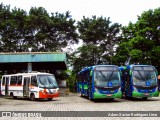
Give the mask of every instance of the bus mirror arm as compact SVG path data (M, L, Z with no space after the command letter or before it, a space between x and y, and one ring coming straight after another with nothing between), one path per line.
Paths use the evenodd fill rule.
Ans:
M130 77L132 75L132 71L130 69L129 73Z
M158 77L158 71L156 69L156 74Z
M90 77L91 77L93 73L91 69L90 73Z

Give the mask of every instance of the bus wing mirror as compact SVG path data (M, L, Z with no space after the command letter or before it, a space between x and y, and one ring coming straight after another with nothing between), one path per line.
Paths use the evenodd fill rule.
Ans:
M93 74L92 69L90 72L90 76L94 75Z
M120 71L120 76L122 76L122 71Z
M130 77L132 75L132 71L130 69L129 73Z
M156 69L156 74L158 77L158 71Z

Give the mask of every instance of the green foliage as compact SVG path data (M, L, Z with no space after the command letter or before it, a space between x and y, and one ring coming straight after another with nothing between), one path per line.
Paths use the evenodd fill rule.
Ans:
M89 66L102 63L103 62L101 57L103 53L101 48L97 46L93 45L83 45L83 46L78 48L78 50L74 52L71 56L74 56L72 63L74 71L78 72L79 71L83 68Z
M160 12L160 8L158 8L154 10L149 10L142 13L141 16L138 16L138 20L135 24L131 23L128 24L130 25L123 27L122 28L122 34L123 38L120 43L117 49L117 53L115 56L115 61L120 61L119 58L125 58L127 53L129 58L131 58L131 64L134 63L147 64L151 64L158 67L160 63L159 61L159 57L160 35ZM124 42L127 46L124 45L122 48L121 44L122 46ZM121 50L122 49L124 50ZM125 64L125 61L124 62Z
M22 9L17 8L11 9L9 5L4 5L1 2L0 7L0 52L27 52L29 47L32 47L32 51L41 52L60 51L67 46L73 44L78 43L79 39L83 40L83 45L76 50L71 54L67 54L69 63L73 67L73 71L69 75L68 79L65 72L58 76L61 78L66 78L70 89L75 85L76 77L76 73L84 67L93 65L98 64L109 64L124 65L127 59L131 58L130 63L151 64L157 67L159 72L160 70L160 8L143 12L138 18L137 22L134 24L130 22L127 26L120 27L122 26L117 23L113 23L108 16L108 18L92 16L92 18L86 18L85 16L75 25L76 21L72 18L69 11L65 13L58 13L58 12L49 14L44 8L40 7L32 7L28 13Z
M131 57L133 62L138 63L142 58L142 51L137 49L132 49L130 52L130 57Z
M78 25L77 25L80 36L79 36L83 41L83 43L85 44L72 54L73 57L74 55L73 66L75 71L79 71L80 70L84 67L99 64L112 64L113 60L112 59L113 56L115 51L114 48L118 43L119 42L121 37L120 32L120 25L117 23L111 24L110 18L103 18L102 16L100 17L92 16L92 18L86 18L85 15L81 21L78 21Z
M108 19L101 17L92 16L91 20L90 18L85 18L85 15L82 20L78 22L78 29L80 33L80 37L84 42L88 44L89 43L97 44L98 42L102 40L106 37L106 33L108 32L109 24L112 22L109 19L108 17Z
M34 7L31 8L28 15L24 10L23 10L15 8L11 10L10 6L6 6L1 3L0 6L0 18L1 16L0 25L0 37L1 35L0 43L0 52L25 52L29 50L27 49L31 46L33 51L39 52L43 51L47 52L52 51L60 51L65 47L70 44L76 43L78 42L77 38L78 34L76 32L75 20L72 19L69 12L64 13L52 13L51 16L46 12L45 8L39 7L38 8Z
M122 64L123 66L126 61L127 60L128 60L130 56L129 57L130 51L130 46L128 42L121 42L116 50L116 54L113 58L113 64L121 66Z
M76 84L77 80L76 77L76 73L75 73L70 70L66 70L66 73L69 74L68 78L66 80L67 84L67 88L68 87L70 92L76 92Z

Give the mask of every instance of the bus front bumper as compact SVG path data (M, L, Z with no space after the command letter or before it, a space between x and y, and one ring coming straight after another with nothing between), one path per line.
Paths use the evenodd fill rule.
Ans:
M46 94L43 92L39 92L39 98L51 98L58 97L59 96L59 92L57 92L53 94Z
M121 98L122 96L122 92L118 92L113 94L102 94L95 92L94 91L93 98L93 99L97 99L110 98Z
M150 93L146 93L134 92L132 93L132 97L138 98L147 97L158 97L159 96L159 92L157 90L156 92Z

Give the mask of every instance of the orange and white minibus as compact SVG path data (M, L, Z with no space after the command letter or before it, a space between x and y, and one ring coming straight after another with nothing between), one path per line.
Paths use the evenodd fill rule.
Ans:
M58 97L59 95L59 88L57 84L56 80L53 74L47 73L43 73L37 72L35 73L20 73L7 75L3 75L1 81L1 94L3 95L10 96L13 100L13 98L20 97L30 98L32 101L38 98L43 99L48 98L46 99L51 100L55 97Z

